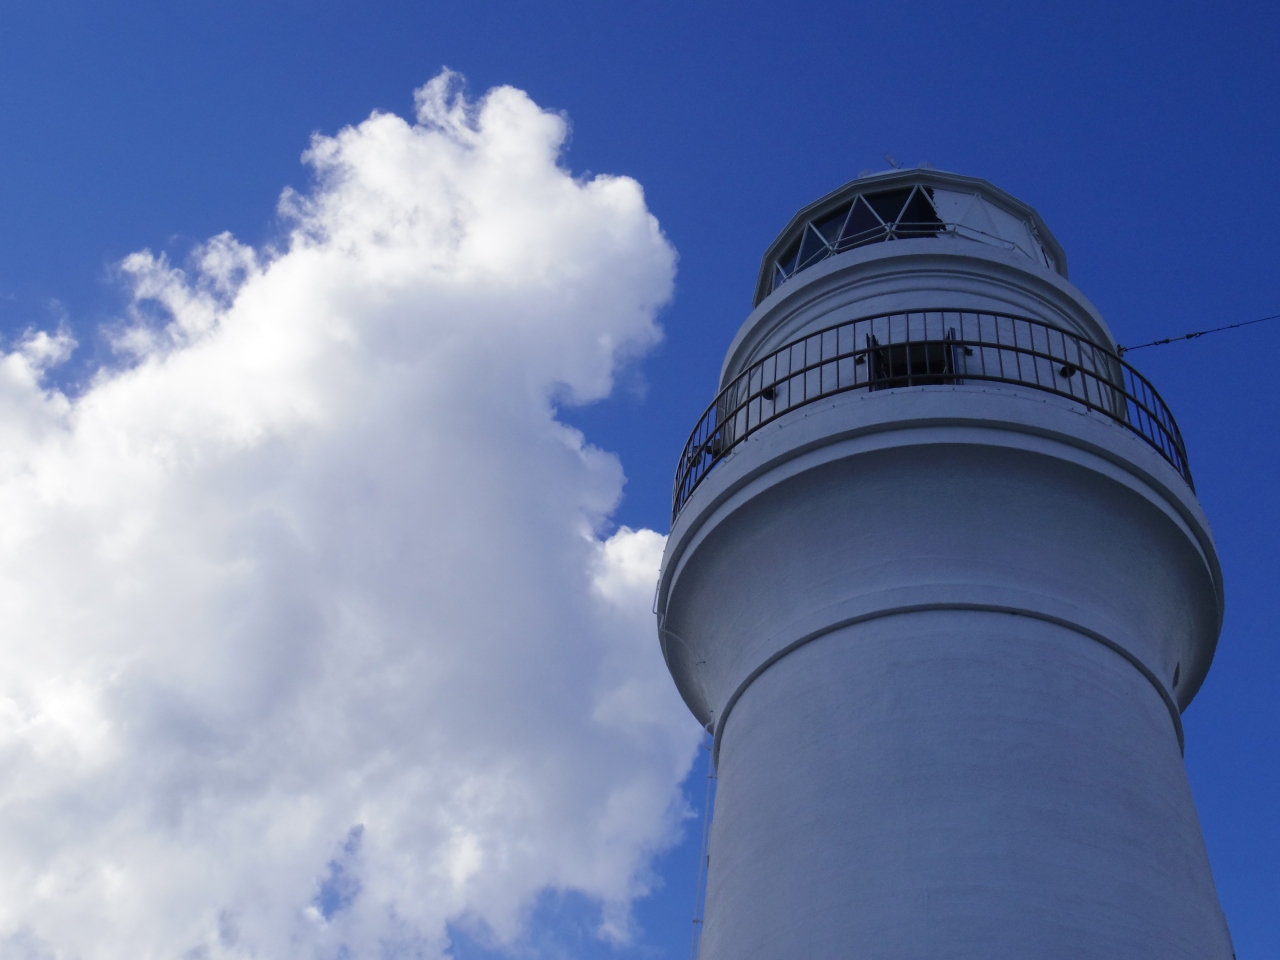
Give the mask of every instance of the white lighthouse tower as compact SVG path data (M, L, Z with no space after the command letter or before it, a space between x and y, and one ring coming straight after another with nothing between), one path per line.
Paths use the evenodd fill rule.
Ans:
M1233 956L1182 759L1181 713L1206 677L1224 611L1220 567L1174 419L1153 388L1123 361L1103 317L1067 279L1066 256L1035 210L984 181L925 169L862 177L800 211L766 253L753 310L728 349L718 394L683 451L657 601L660 637L669 667L689 707L714 735L720 785L711 837L702 960L1226 960Z

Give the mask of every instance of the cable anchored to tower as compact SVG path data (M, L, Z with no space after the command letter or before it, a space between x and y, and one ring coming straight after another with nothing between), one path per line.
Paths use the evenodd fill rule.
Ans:
M1266 317L1186 334L1181 336L1166 338L1130 347L1118 346L1118 352L1121 356L1134 350L1186 340L1196 339L1205 335L1243 327L1273 320L1280 319L1280 313Z

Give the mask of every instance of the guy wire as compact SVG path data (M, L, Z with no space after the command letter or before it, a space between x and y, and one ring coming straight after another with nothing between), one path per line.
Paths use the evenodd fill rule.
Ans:
M1118 346L1118 353L1122 356L1127 353L1135 350L1158 345L1163 345L1183 340L1191 340L1209 334L1247 326L1273 320L1280 319L1280 313L1275 315L1190 333L1180 336L1161 339L1130 347Z

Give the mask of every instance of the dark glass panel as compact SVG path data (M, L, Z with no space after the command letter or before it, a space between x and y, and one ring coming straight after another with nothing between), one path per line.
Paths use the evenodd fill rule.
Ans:
M790 276L794 270L799 247L798 240L789 245L783 254L779 256L776 262L780 271L785 277Z
M835 244L839 237L849 209L849 205L843 205L837 210L812 223L815 228L830 244Z
M876 213L885 224L891 225L896 222L912 191L912 187L878 193L865 195L864 199L869 203Z
M830 250L822 236L810 224L805 229L799 255L797 270L802 270L831 254Z
M864 200L860 197L855 201L845 225L840 244L840 249L846 249L886 238L885 230L881 223Z
M897 237L930 237L936 235L942 224L923 188L917 187L911 198L902 212L896 232Z

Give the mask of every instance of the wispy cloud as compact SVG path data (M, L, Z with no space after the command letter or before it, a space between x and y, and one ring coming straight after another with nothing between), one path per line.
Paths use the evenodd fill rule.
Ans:
M292 231L278 251L256 251L220 235L181 268L144 251L122 262L136 308L114 337L122 360L74 397L49 387L43 375L72 349L67 333L33 334L0 358L0 855L0 955L108 958L438 955L450 920L487 923L498 938L515 938L532 899L546 887L579 890L602 901L605 934L625 936L627 902L642 891L647 859L675 836L681 812L677 789L698 737L663 670L648 609L662 538L647 530L600 535L624 483L620 463L556 419L553 398L585 403L608 395L619 363L660 339L654 315L671 293L675 258L634 181L616 176L577 180L558 164L566 123L509 87L468 103L446 72L418 92L416 123L383 113L310 145L316 189L281 200Z

